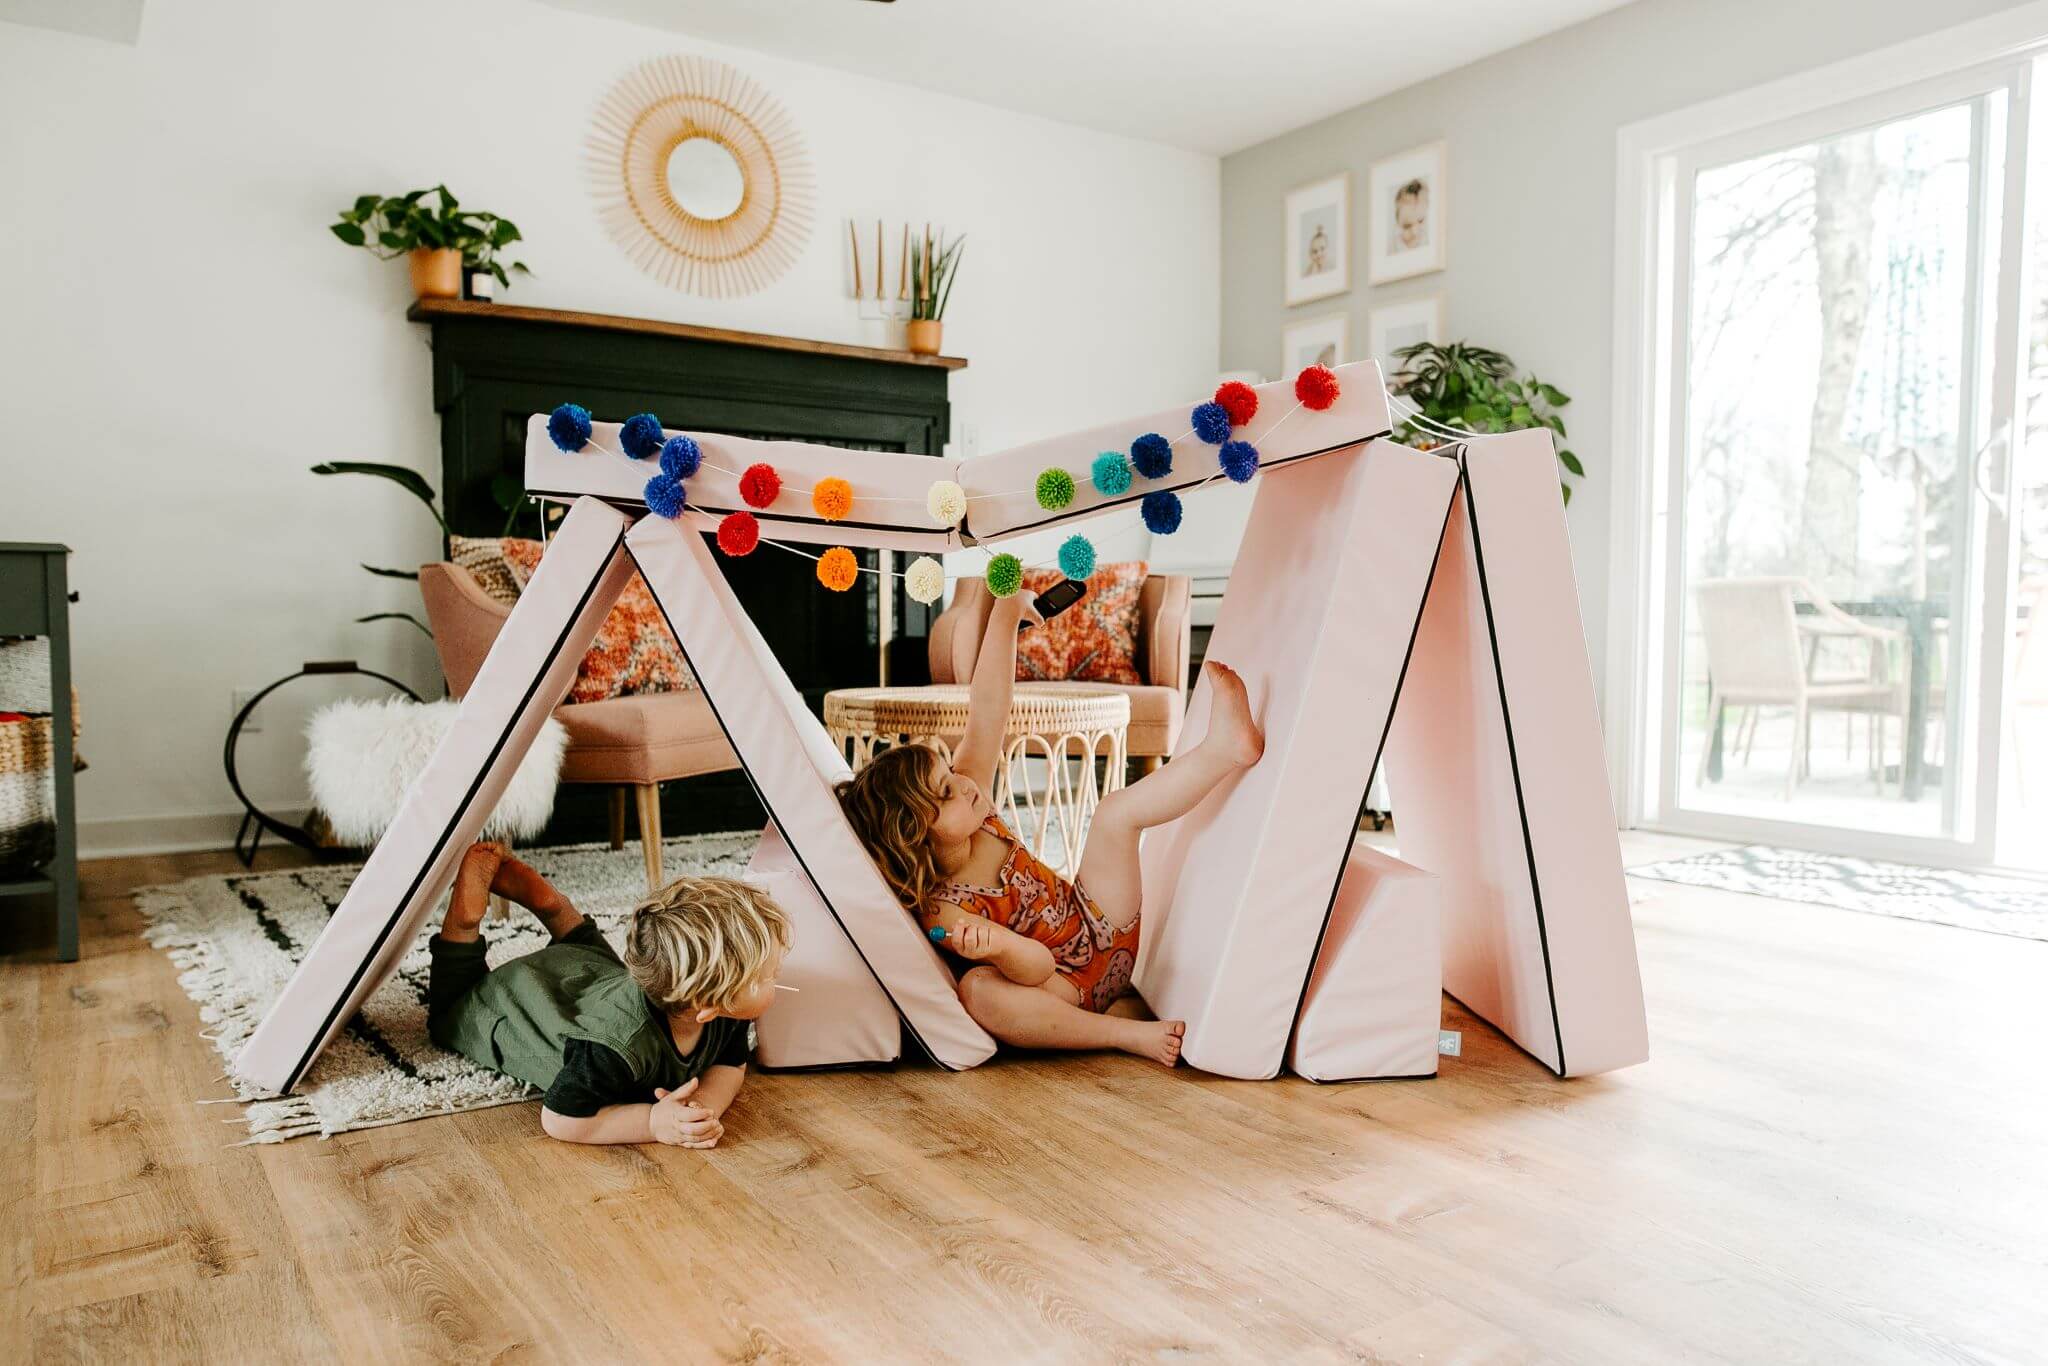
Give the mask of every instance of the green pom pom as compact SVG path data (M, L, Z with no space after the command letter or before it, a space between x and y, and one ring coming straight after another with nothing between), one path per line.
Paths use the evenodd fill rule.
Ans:
M1076 485L1071 473L1059 468L1048 468L1038 476L1036 484L1036 499L1041 507L1048 510L1058 510L1066 507L1072 502L1076 492Z
M993 596L1003 598L1013 595L1020 589L1022 582L1022 567L1017 555L1002 553L992 557L986 572L986 584Z

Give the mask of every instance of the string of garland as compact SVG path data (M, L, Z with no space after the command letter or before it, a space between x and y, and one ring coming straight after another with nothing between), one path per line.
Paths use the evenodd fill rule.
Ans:
M1215 448L1219 475L1241 484L1253 479L1261 466L1257 446L1233 434L1256 417L1260 397L1249 384L1229 380L1190 412L1190 431L1171 441L1155 431L1134 438L1128 452L1103 450L1086 471L1089 486L1102 497L1116 498L1130 491L1136 477L1156 481L1172 474L1174 445L1190 435ZM641 413L628 418L619 429L620 450L632 461L659 460L642 493L653 514L675 520L690 506L686 482L706 465L698 442L687 434L668 437L657 414ZM1329 368L1314 364L1300 371L1293 384L1297 405L1267 429L1267 437L1300 408L1327 410L1341 394L1339 383ZM592 418L588 408L565 402L550 413L547 428L552 443L571 454L591 445ZM923 501L935 525L951 528L961 521L972 498L1015 496L1013 492L969 495L953 480L936 480ZM750 554L763 543L758 516L745 509L725 513L715 532L720 552L735 558ZM1184 505L1176 492L1162 489L1143 493L1139 513L1144 526L1155 535L1172 535L1181 525ZM784 491L781 476L769 463L754 463L738 474L739 493L750 509L769 509ZM856 496L848 480L832 475L815 482L810 499L813 512L826 521L844 521L853 511ZM1080 489L1073 472L1054 465L1039 473L1031 490L1039 506L1050 512L1071 506ZM850 548L835 546L816 557L818 581L831 591L849 591L863 571ZM939 560L922 555L900 575L912 600L932 604L944 594L945 574ZM1089 538L1075 533L1059 546L1059 571L1070 579L1085 579L1095 571L1097 552ZM1021 589L1023 566L1015 554L999 553L991 558L983 576L992 594L1005 598Z

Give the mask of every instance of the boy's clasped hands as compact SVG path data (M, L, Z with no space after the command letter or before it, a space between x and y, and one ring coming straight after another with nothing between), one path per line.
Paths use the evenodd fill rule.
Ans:
M724 1132L721 1119L710 1110L691 1102L690 1098L699 1087L699 1078L693 1078L673 1090L657 1088L649 1117L650 1132L657 1141L674 1146L702 1149L714 1148Z

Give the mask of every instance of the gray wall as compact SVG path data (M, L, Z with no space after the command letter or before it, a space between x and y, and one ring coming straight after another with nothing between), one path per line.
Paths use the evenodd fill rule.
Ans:
M1622 125L1889 45L2013 6L1993 0L1719 0L1640 0L1635 4L1229 156L1222 162L1222 367L1276 373L1281 329L1289 320L1348 312L1354 355L1366 353L1368 309L1443 292L1448 336L1500 348L1574 397L1564 416L1589 477L1574 495L1569 513L1580 594L1597 681L1604 681L1611 472L1618 460L1639 458L1610 444L1616 132ZM1364 285L1365 179L1372 161L1439 138L1448 142L1448 269L1379 287ZM1289 310L1282 305L1282 199L1291 188L1346 168L1353 174L1352 291ZM1371 60L1399 63L1395 52Z

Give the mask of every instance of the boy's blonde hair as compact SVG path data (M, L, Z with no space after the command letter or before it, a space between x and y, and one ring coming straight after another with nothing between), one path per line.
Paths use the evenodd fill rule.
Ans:
M844 814L901 905L915 913L942 880L928 836L944 803L940 772L946 760L937 749L922 743L908 743L879 752L851 778L838 783L834 789Z
M778 949L787 950L792 940L788 915L764 892L740 880L720 877L684 877L658 890L634 909L627 932L623 961L636 984L656 1004L672 1012L687 1007L728 1010L747 997L773 963Z

